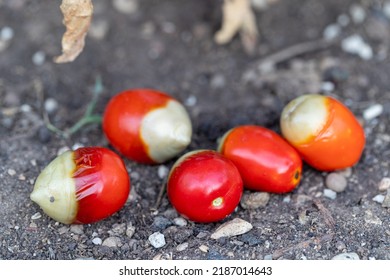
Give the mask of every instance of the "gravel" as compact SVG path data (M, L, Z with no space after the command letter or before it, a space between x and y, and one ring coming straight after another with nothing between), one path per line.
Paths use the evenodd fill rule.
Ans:
M338 193L342 192L346 189L347 185L347 181L346 178L338 173L329 173L326 177L325 183L326 187Z
M151 245L155 248L160 248L166 245L166 243L164 235L159 232L155 232L151 235L150 235L148 239Z

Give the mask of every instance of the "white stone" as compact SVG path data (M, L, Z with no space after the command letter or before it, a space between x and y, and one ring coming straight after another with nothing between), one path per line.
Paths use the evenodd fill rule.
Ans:
M114 0L113 3L114 8L119 12L123 13L124 14L129 14L127 15L133 14L138 11L139 5L138 0Z
M373 51L370 45L367 44L360 35L355 34L345 38L341 43L342 50L348 53L355 54L361 57L362 59L367 60L371 59L373 56Z
M348 15L344 14L342 14L338 16L337 21L340 25L344 27L348 25L350 23L350 19Z
M375 196L375 198L374 196L372 200L381 204L382 204L385 198L385 196L381 194L378 195Z
M113 248L119 247L121 246L121 242L120 238L115 236L112 236L107 238L103 241L102 245L105 246Z
M224 237L229 237L243 234L249 231L253 228L252 224L244 220L239 218L235 218L235 219L229 221L223 224L219 227L216 230L211 236L212 239L218 239Z
M360 260L360 257L354 252L350 252L352 253L342 253L337 255L332 258L332 260Z
M326 197L333 200L336 199L337 195L338 194L334 191L330 189L324 189L323 193L325 197Z
M382 114L384 109L382 104L374 104L363 111L363 118L368 121L374 119L378 117Z
M340 25L336 24L331 24L327 26L326 26L323 32L323 38L327 40L332 40L338 37L341 33L341 29Z
M158 168L158 176L161 180L162 179L166 178L169 172L169 171L168 167L164 165L160 165Z
M240 203L241 206L245 209L255 209L259 208L264 207L266 206L270 198L270 194L266 192L245 192L242 197Z
M365 20L366 16L366 12L364 8L360 5L356 4L350 7L350 14L352 18L352 21L356 24L362 23Z
M331 173L329 173L326 177L325 183L328 188L336 192L342 192L346 189L347 185L347 181L345 177L337 173L333 172Z
M381 191L385 191L389 189L390 187L390 178L388 177L383 177L378 186L378 189Z
M57 100L53 98L47 98L44 103L44 108L46 112L50 114L55 112L58 108L59 106Z
M32 62L35 64L33 65L39 66L43 65L46 59L46 54L42 51L38 51L34 53L32 57Z
M14 36L14 31L11 27L7 26L5 26L1 29L0 34L0 40L3 41L7 41L11 40Z
M42 217L41 213L38 212L33 215L31 217L32 220L40 219Z
M96 237L92 239L92 243L96 245L102 245L102 239L98 237Z
M160 248L166 245L165 238L163 234L159 232L155 232L151 235L150 235L148 239L151 245L155 248Z
M390 19L390 1L386 1L383 6L383 11L387 18Z
M195 96L192 95L188 97L185 101L185 105L189 107L195 106L197 102L197 100L196 96Z
M187 225L187 220L181 217L176 217L178 218L174 218L173 223L174 221L174 224L180 227L183 227Z
M180 252L186 250L188 247L189 245L186 241L185 243L179 244L176 248L176 250Z

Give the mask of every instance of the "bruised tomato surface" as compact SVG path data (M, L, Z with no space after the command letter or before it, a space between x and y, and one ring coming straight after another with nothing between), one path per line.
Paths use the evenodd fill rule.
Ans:
M199 150L185 154L175 163L170 172L167 184L167 191L170 202L180 214L189 219L196 222L205 223L219 221L232 213L239 203L243 189L243 184L239 173L236 167L231 161L215 151L207 150Z
M307 163L318 170L325 171L330 171L350 167L356 164L359 160L363 152L365 144L365 135L362 127L354 115L344 104L332 97L312 94L314 95L304 95L293 100L285 107L282 113L280 123L283 136L297 149Z
M91 223L96 222L109 216L121 209L125 203L128 197L130 189L130 180L124 164L121 158L116 154L110 150L102 147L86 147L72 151L68 151L62 154L52 161L41 173L36 180L33 191L30 196L32 200L38 204L43 210L48 215L57 221L67 224L78 223Z
M150 89L134 89L124 91L114 96L110 101L106 107L103 119L103 130L108 140L115 149L125 156L137 162L149 164L161 163L175 156L187 147L191 140L192 131L192 127L190 119L184 107L175 99L165 93Z
M251 125L237 126L226 133L219 144L218 151L226 157L233 161L239 170L246 188L251 190L278 193L283 193L292 191L300 182L302 169L302 162L300 157L296 150L285 141L282 137L272 130L259 126Z

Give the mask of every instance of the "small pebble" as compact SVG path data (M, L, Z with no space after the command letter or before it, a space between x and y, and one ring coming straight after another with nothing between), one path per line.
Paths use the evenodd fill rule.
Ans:
M138 0L114 0L113 3L114 8L119 12L123 13L128 15L133 14L137 12L139 8L139 5Z
M340 25L336 24L330 24L324 29L323 34L323 38L326 40L332 40L337 38L341 33L341 29Z
M390 189L388 189L385 197L384 198L383 202L382 203L382 207L389 208L390 208Z
M0 40L3 41L10 41L14 36L14 31L11 27L7 26L4 26L0 31Z
M341 170L339 170L334 173L337 173L341 175L346 178L347 178L351 177L352 173L352 168L348 167L350 168L346 168Z
M386 1L383 5L383 11L385 15L389 20L390 18L390 1Z
M257 209L261 207L265 207L267 204L270 198L270 194L266 192L245 192L242 197L240 204L244 209Z
M350 252L352 253L345 253L339 254L333 257L332 260L360 260L359 256L354 252Z
M186 241L185 243L179 244L176 248L176 250L180 252L186 250L188 247L189 245Z
M207 253L209 251L209 247L205 245L200 245L199 248L199 250L205 253Z
M74 150L76 150L80 148L84 147L84 145L80 143L76 142L76 143L72 145L71 149Z
M74 224L70 226L70 231L73 233L78 234L80 235L84 233L83 229L84 229L83 225L80 225Z
M155 248L160 248L166 245L165 238L163 234L159 232L155 232L151 235L150 235L148 239L151 245Z
M187 220L181 217L176 217L178 218L174 218L173 223L174 221L174 224L180 227L183 227L187 225Z
M210 87L213 89L217 89L224 88L226 84L226 79L224 75L220 74L215 74L211 79L210 83Z
M127 225L124 223L115 223L114 225L113 223L112 229L107 232L111 235L114 235L118 236L123 235L126 231Z
M330 189L324 189L323 193L325 197L326 197L333 200L336 199L337 195L338 194L334 191Z
M374 104L363 111L363 118L367 121L372 120L378 117L382 114L384 109L382 104Z
M217 228L216 230L211 236L212 239L218 239L224 237L229 237L243 234L249 231L253 228L252 224L244 220L239 218L236 218L227 222L226 222Z
M352 20L355 24L359 24L363 22L365 20L366 16L366 12L364 8L360 5L356 4L350 7L350 14L352 18Z
M291 201L291 197L292 196L288 195L284 197L283 200L284 203L290 203Z
M169 172L169 171L168 167L164 165L160 165L158 168L158 177L161 179L165 179L167 176Z
M102 245L102 239L98 237L96 237L92 239L92 243L96 245Z
M272 254L268 254L270 255L265 255L264 258L264 260L273 260L273 258Z
M119 247L121 246L121 242L120 238L115 236L112 236L107 238L103 241L102 245L107 247L114 248Z
M37 52L33 54L32 59L32 63L33 61L34 65L39 66L43 65L46 59L46 56L44 52L42 51L37 51Z
M105 20L95 20L97 21L92 21L92 23L88 31L88 35L93 38L97 40L103 40L106 36L108 32L109 28L109 25L107 21Z
M59 106L57 100L53 98L47 98L44 103L44 108L47 113L51 114L55 112L58 108Z
M347 185L347 181L345 177L339 174L334 172L335 173L329 173L326 177L325 183L326 187L338 193L342 192L346 189Z
M192 96L190 96L185 100L184 104L189 107L195 106L197 102L197 100L196 96L190 95Z
M25 181L26 179L26 178L24 174L20 174L18 177L19 180L21 181Z
M367 60L371 59L373 56L373 51L370 45L367 44L360 35L354 35L350 36L341 41L341 46L343 50L344 51L348 53L355 54L361 57L362 59Z
M348 25L350 23L350 19L348 15L344 14L342 14L338 16L337 21L340 25L344 27Z
M385 196L381 194L378 195L375 196L375 198L374 196L372 200L381 204L382 204L385 198Z
M126 232L126 236L130 238L134 235L136 229L135 226L134 227L131 223L127 225Z
M32 220L36 220L41 218L42 217L41 213L38 212L33 215L31 217Z
M383 177L378 186L378 189L381 191L385 191L389 189L390 187L390 178L388 177Z
M16 175L16 171L13 169L8 169L7 171L8 175L12 176Z
M326 82L322 82L321 87L321 91L326 92L331 92L335 90L335 85L334 83L329 81L324 81Z

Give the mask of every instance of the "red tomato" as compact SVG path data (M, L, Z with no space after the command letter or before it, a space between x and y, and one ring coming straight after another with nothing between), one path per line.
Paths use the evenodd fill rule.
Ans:
M251 125L244 125L232 129L225 134L220 143L218 149L220 153L234 162L241 174L245 187L250 190L270 192L275 193L283 193L292 191L300 182L302 169L302 162L298 153L280 136L275 132L263 127Z
M189 144L191 140L192 130L192 125L189 116L185 109L177 100L166 94L155 90L147 89L134 89L125 91L113 97L107 105L103 118L103 129L106 136L112 146L125 156L135 161L148 164L161 163L174 157L184 150Z
M231 161L215 151L207 150L198 150L183 155L175 164L172 168L169 175L167 185L167 191L170 202L180 214L189 219L196 222L205 223L219 221L232 213L239 203L243 189L243 184L239 173L236 167Z
M288 104L284 109L281 116L281 128L283 136L296 148L306 162L313 167L322 171L329 171L351 167L359 161L365 146L365 139L364 130L350 110L339 101L331 97L318 95L304 95L295 99Z
M87 148L80 148L74 151L68 151L62 154L52 161L41 173L36 180L33 191L30 196L32 200L38 204L43 210L48 215L57 221L67 224L76 223L92 223L105 218L120 210L125 203L128 197L130 189L130 180L124 164L121 158L116 154L108 149L100 147L89 147Z

